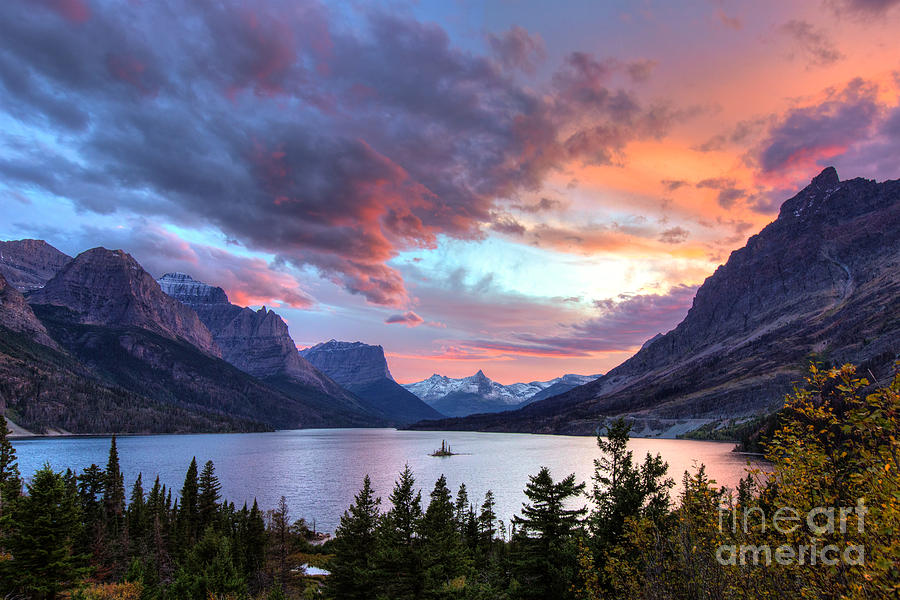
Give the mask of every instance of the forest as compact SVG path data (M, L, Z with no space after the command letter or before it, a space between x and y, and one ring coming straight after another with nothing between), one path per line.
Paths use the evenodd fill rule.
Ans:
M79 473L42 468L25 484L17 468L15 451L0 419L0 592L7 598L95 600L108 599L250 599L312 598L355 599L606 599L896 598L900 593L900 474L900 373L887 383L872 382L849 365L828 370L812 366L805 385L789 395L765 446L766 469L749 469L737 489L726 489L711 481L702 465L682 475L681 491L672 499L673 479L660 456L635 457L628 447L630 427L626 421L613 421L598 442L593 481L577 482L573 474L556 479L545 467L529 478L524 489L527 500L511 524L497 521L492 494L470 499L464 484L454 493L441 476L424 499L411 470L401 472L388 499L376 498L367 476L332 539L321 543L302 519L292 520L284 499L273 509L235 505L222 498L213 463L190 462L180 491L138 479L126 490L114 437L105 469L95 464ZM325 570L328 574L304 572L305 564Z

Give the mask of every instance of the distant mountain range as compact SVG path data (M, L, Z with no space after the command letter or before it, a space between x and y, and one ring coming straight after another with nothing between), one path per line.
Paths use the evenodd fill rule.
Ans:
M504 385L490 379L481 370L469 377L455 379L436 374L420 382L403 384L404 387L437 411L451 417L456 417L479 413L494 413L512 410L551 396L562 393L600 377L600 375L581 375L569 374L547 381L537 381Z
M638 434L670 436L709 423L762 414L778 409L794 384L801 381L812 359L828 364L856 363L869 379L886 380L900 356L900 180L882 182L860 179L841 181L833 168L827 168L799 193L782 204L778 218L731 255L698 290L688 315L674 330L648 341L634 356L595 381L513 411L420 423L418 428L582 434L594 433L610 417L625 416L635 420Z

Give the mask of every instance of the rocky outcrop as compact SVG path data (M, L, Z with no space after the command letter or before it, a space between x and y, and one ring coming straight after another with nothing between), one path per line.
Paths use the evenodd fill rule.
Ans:
M47 305L66 308L70 311L72 320L81 324L123 327L131 326L141 328L176 340L181 339L213 356L221 356L221 352L213 340L212 335L194 311L164 293L157 282L129 255L123 251L97 248L84 252L68 263L42 288L28 294L28 303L35 305Z
M226 361L246 372L261 378L284 376L311 385L329 393L335 393L337 386L302 357L290 335L288 326L278 314L264 307L256 310L231 304L224 290L193 279L190 275L179 273L167 273L157 281L164 292L194 310L212 334Z
M40 344L58 349L57 344L52 340L43 324L38 320L20 292L8 284L4 276L0 273L0 326L4 327L11 331L25 335L30 339Z
M784 396L802 378L811 358L834 364L852 361L878 377L887 374L900 354L900 181L840 180L834 168L828 168L782 206L777 220L749 239L745 247L735 251L701 286L685 319L673 330L647 343L637 354L596 381L501 416L429 424L441 428L592 433L607 416L626 415L652 424L647 430L662 431L683 420L714 421L769 412L781 406Z
M394 380L391 375L381 346L370 345L359 342L344 342L333 339L301 351L301 355L319 369L341 384L364 383L384 379Z
M7 282L21 292L26 292L41 288L70 261L71 257L61 252L43 240L25 239L12 241L0 241L0 275L4 276Z
M386 415L395 422L406 424L423 419L440 418L442 414L422 401L395 381L390 373L382 347L358 342L341 342L333 339L301 351L302 356L317 368L362 399L374 409Z

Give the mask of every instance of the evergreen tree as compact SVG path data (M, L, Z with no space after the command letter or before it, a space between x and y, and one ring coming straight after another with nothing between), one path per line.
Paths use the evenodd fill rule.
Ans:
M78 498L67 485L62 475L51 470L47 464L34 475L32 483L27 486L27 493L14 503L10 512L11 531L5 542L12 559L0 562L4 581L9 582L14 590L28 597L43 599L53 599L61 591L68 589L88 571L83 565L86 557L77 552L81 526L80 506Z
M214 465L211 460L206 462L199 478L199 495L198 499L199 527L201 531L208 526L214 524L218 507L218 503L221 497L221 486L218 479L215 474Z
M6 506L11 505L20 494L22 483L17 464L16 452L8 437L8 426L5 417L0 413L0 517L2 517ZM0 534L2 534L2 528L0 528Z
M467 525L469 509L470 509L469 500L465 483L461 483L457 493L455 504L455 521L460 534L464 536Z
M112 436L107 467L104 473L103 494L104 527L105 533L102 548L102 560L103 566L114 578L122 575L127 567L127 537L125 521L125 491L123 474L121 473L117 448L116 437Z
M423 549L423 561L425 584L425 596L431 598L442 598L447 596L454 580L465 575L467 571L468 563L457 520L457 505L454 505L445 477L441 474L430 496L430 502L424 516L422 527ZM465 494L464 487L461 492Z
M177 526L179 538L178 542L182 549L190 548L199 538L199 517L198 496L199 492L197 459L192 457L181 491L177 515Z
M478 518L478 531L481 544L488 547L491 546L496 534L496 530L495 526L497 517L495 511L496 504L492 490L488 490L485 495Z
M643 463L638 465L634 463L632 451L627 449L631 425L623 419L618 419L608 427L605 440L599 434L596 442L603 455L594 461L595 471L593 477L594 483L591 496L594 504L594 509L589 518L589 524L595 540L595 546L602 551L602 546L615 544L620 540L626 519L635 519L645 516L652 519L659 519L668 513L669 505L668 489L673 485L672 480L665 477L668 467L658 454L654 456L648 453Z
M363 483L363 487L355 497L355 502L341 518L340 524L335 533L334 548L334 559L329 563L330 574L326 583L327 594L332 598L351 600L367 600L371 597L374 584L371 560L376 548L376 530L380 516L379 512L380 498L375 498L370 479L366 474Z
M248 516L244 546L243 562L245 575L250 582L258 581L265 560L266 540L266 529L262 513L259 509L255 499Z
M571 587L576 569L576 548L574 535L580 526L580 518L586 513L586 509L566 509L567 502L583 493L585 483L576 484L574 473L558 482L554 482L548 468L543 467L537 475L531 476L524 492L530 502L523 506L521 517L515 516L517 556L514 565L517 579L521 586L519 595L524 598L568 598L571 594Z
M131 491L130 501L126 511L126 521L131 542L135 551L139 555L143 555L145 538L147 531L147 510L142 483L142 475L140 472Z
M269 535L271 539L271 547L273 550L278 567L278 580L280 585L284 590L288 578L287 557L289 549L289 544L290 516L285 497L281 496L276 510L270 512L270 526Z
M414 489L415 480L411 470L407 465L397 481L390 497L391 507L385 515L378 528L378 550L376 557L377 597L389 598L393 600L417 599L422 597L423 589L422 558L418 535L423 516L421 505L421 492Z
M101 560L105 545L105 526L103 496L105 477L103 470L95 464L83 470L81 474L77 476L77 485L83 519L82 546L90 549L97 560Z

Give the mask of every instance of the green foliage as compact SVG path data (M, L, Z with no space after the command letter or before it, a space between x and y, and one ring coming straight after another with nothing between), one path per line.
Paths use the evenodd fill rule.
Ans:
M350 600L364 600L370 598L375 582L374 566L372 560L377 544L376 533L380 518L379 506L381 499L374 496L369 475L364 478L362 488L355 498L354 504L345 512L335 533L334 558L329 564L330 574L326 586L327 593L332 597Z
M584 483L576 484L574 473L555 483L547 467L542 467L537 475L531 476L524 492L530 502L522 507L522 517L516 516L513 520L517 530L514 540L513 570L516 580L522 587L515 597L528 598L566 598L570 596L570 590L576 567L576 534L581 528L580 519L586 514L586 508L572 509L566 508L568 501L581 495L586 487Z
M77 495L67 485L62 474L54 472L46 465L35 474L32 482L27 487L27 493L14 502L8 516L8 531L4 543L11 556L10 560L0 562L4 584L8 592L21 593L33 598L53 598L57 593L70 587L86 574L85 556L81 554L78 545L82 525L80 507Z

